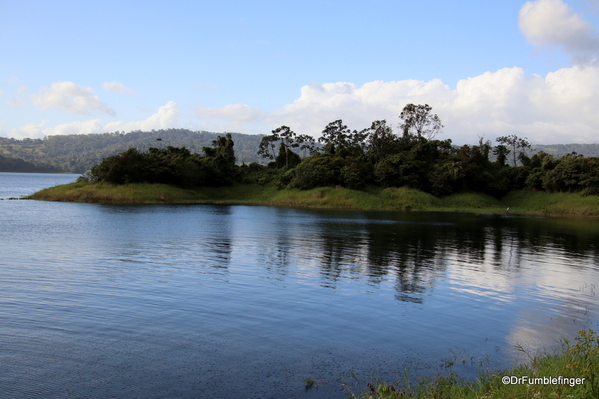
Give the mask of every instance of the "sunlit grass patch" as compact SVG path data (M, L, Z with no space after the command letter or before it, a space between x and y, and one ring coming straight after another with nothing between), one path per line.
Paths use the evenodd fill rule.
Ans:
M470 210L474 209L483 210L493 210L499 213L503 208L503 207L499 200L491 196L482 193L472 192L465 192L461 193L457 193L441 198L441 203L444 208L449 208L457 210Z
M75 202L108 203L178 203L196 201L202 197L193 191L162 184L131 184L118 186L106 183L75 182L42 190L32 195L30 198L40 200Z
M501 201L504 205L509 206L511 210L518 212L559 215L599 216L599 196L583 196L579 193L557 193L537 192L526 190L518 190L510 193L504 197Z
M397 188L384 188L369 186L362 190L353 190L341 187L321 187L308 190L290 189L278 190L275 183L249 183L220 187L202 187L190 189L162 184L152 184L142 183L119 185L91 182L77 182L41 190L28 198L42 200L76 202L113 203L173 203L252 204L282 206L339 209L385 210L448 211L483 213L497 213L599 216L599 196L585 196L575 193L548 193L523 190L510 193L502 200L498 200L486 194L471 192L458 193L439 198L419 190L405 187Z
M387 188L382 191L380 195L391 199L395 209L414 210L422 210L441 207L441 201L436 197L419 190L406 187L402 187L400 188Z

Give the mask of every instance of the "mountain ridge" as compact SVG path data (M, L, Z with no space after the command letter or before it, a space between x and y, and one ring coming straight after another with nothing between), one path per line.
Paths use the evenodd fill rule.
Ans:
M52 167L59 171L74 173L84 173L105 158L127 150L132 147L145 152L151 147L164 148L168 146L179 147L183 146L187 148L193 153L202 153L202 147L211 147L213 139L226 134L204 131L194 131L187 129L159 129L161 130L122 132L80 134L47 136L42 139L19 139L0 137L0 155L6 158L14 159L37 165L41 165L45 168ZM256 154L261 140L265 135L256 135L237 133L231 133L235 146L234 147L237 163L250 163L254 162L265 164L269 161ZM599 156L599 144L556 144L548 145L532 144L532 152L543 151L556 157L560 157L569 153L575 152L586 157Z

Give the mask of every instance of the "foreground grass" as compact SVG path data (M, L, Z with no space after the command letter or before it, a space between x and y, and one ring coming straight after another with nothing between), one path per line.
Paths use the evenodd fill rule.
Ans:
M446 197L438 198L418 190L406 188L383 188L371 186L359 191L338 187L326 187L309 190L286 189L278 191L273 184L240 184L229 187L188 189L160 184L131 184L119 186L103 183L77 182L41 190L28 198L40 200L124 204L144 203L149 204L163 203L176 204L200 203L205 204L252 204L282 206L320 208L377 210L411 210L452 211L486 213L510 213L560 215L599 216L599 196L590 196L584 197L576 193L558 193L554 194L521 190L510 193L500 201L486 194L470 192L454 194Z
M566 398L582 399L599 398L599 336L591 329L579 331L574 341L562 340L562 347L554 353L530 358L530 364L521 366L502 372L483 375L476 381L463 381L454 374L433 379L424 379L413 386L408 379L394 384L384 383L374 384L369 382L367 391L356 394L350 389L351 397L355 399L396 399L400 398L427 399L475 399ZM506 377L510 383L505 382Z

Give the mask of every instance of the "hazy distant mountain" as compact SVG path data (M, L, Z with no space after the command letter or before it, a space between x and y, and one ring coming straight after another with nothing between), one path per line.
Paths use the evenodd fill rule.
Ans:
M29 162L25 161L22 159L7 157L0 155L0 172L13 172L36 173L52 173L61 172L62 170L56 167L48 165L44 165L36 164Z
M144 151L151 147L164 148L168 146L185 147L196 153L201 153L204 146L211 146L214 139L225 133L214 133L202 131L192 131L185 129L169 129L148 132L136 131L124 134L120 132L95 134L75 135L64 135L48 136L43 139L25 139L21 140L0 137L0 153L7 157L18 158L29 162L50 164L66 172L83 173L109 156L134 148ZM264 158L257 155L257 151L262 135L251 135L231 133L235 144L234 149L238 163L265 162Z
M586 157L595 157L599 156L599 144L555 144L551 145L532 145L532 149L539 151L541 150L549 154L559 157L570 153L575 152L582 155Z
M225 133L215 133L203 131L192 131L185 129L167 129L148 132L138 131L127 133L120 132L108 133L97 133L81 135L64 135L48 136L43 139L18 139L0 137L0 155L14 159L8 163L14 166L21 160L38 165L26 166L22 163L23 170L30 168L39 168L41 164L45 164L45 169L52 165L58 171L77 173L83 173L109 156L134 148L144 151L151 147L164 148L171 146L179 147L184 146L194 153L202 153L203 146L211 146L214 139ZM253 162L266 163L265 159L257 155L258 146L263 135L252 135L236 133L232 133L237 163L249 163ZM587 156L599 156L599 144L558 144L556 145L533 145L533 150L542 150L557 157L573 152Z

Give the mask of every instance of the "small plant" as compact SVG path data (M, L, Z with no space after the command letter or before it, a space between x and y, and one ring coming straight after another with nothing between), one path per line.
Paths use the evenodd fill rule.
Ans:
M400 390L393 385L382 383L375 386L375 385L369 382L367 385L370 391L366 394L370 397L377 398L396 399L404 397L404 391Z
M599 397L599 381L597 381L597 375L599 372L599 336L594 330L590 329L578 331L578 336L573 339L577 342L573 345L569 345L568 351L572 356L572 361L564 367L568 370L571 370L574 376L586 378L595 397Z
M310 390L315 387L317 387L319 386L318 382L312 379L308 378L307 377L304 381L305 385L305 389L306 391Z

